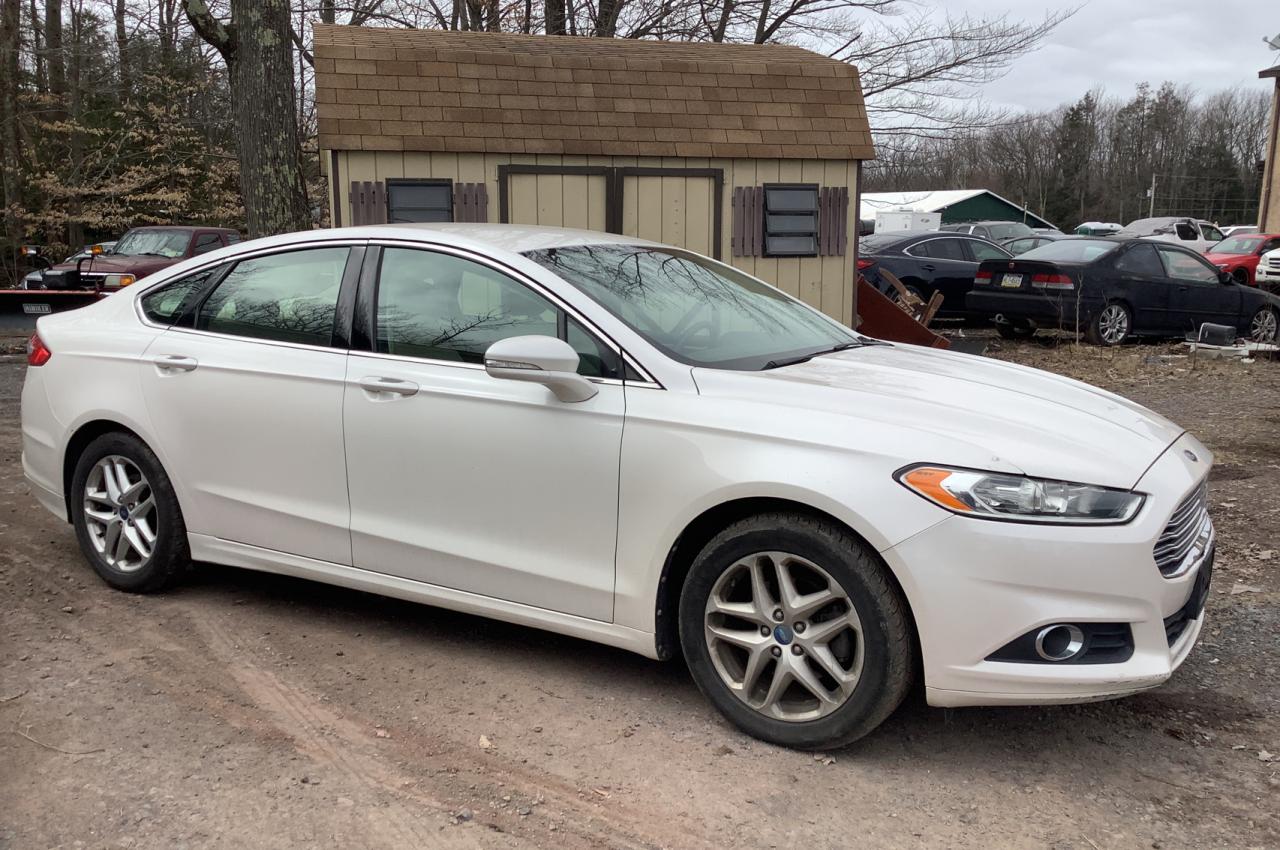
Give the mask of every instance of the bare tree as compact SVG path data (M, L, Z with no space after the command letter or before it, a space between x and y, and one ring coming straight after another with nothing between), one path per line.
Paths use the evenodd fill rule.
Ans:
M290 7L287 0L231 0L231 21L226 24L214 16L203 0L183 0L183 7L195 31L221 55L228 69L235 121L239 132L238 145L242 192L245 203L248 235L252 237L308 228L310 223L300 155L291 49Z

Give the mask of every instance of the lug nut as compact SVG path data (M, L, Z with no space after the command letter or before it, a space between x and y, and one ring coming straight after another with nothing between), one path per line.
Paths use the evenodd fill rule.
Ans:
M781 656L782 652L781 648L777 646L771 647L771 654L776 658Z
M792 646L792 654L798 656L803 655L804 653L803 647L797 644Z
M794 630L798 635L804 632L806 628L806 624L803 622L797 622L794 626Z
M760 633L762 637L768 637L771 633L771 629L767 626L760 626Z
M773 620L780 622L784 619L784 612L780 608L773 611Z

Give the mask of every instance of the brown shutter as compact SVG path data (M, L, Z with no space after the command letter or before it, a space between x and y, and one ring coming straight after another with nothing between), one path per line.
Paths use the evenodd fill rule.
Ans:
M849 194L847 187L825 187L820 190L819 201L819 256L843 256L846 250Z
M487 187L485 183L474 184L475 197L474 212L475 216L474 221L485 224L488 220L487 204L488 202Z
M763 187L735 187L731 196L732 218L731 249L733 256L761 256L763 252Z
M483 223L488 221L487 204L487 189L485 183L455 183L453 189L453 220L457 222L470 222Z
M352 181L350 189L351 224L355 226L374 224L383 224L387 222L387 201L384 182L378 181Z

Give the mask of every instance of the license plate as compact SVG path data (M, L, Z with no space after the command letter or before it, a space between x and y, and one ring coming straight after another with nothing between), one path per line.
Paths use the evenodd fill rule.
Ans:
M1006 274L1008 273L1002 275L1001 282L1002 287L1016 288L1021 287L1024 275L1020 274Z
M51 310L50 304L27 303L23 303L23 309L24 313L30 315L38 315L49 314Z

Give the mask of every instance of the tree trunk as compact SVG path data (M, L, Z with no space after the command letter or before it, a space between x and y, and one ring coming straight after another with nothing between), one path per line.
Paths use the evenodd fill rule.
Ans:
M29 16L30 30L32 34L32 49L34 64L36 91L44 93L48 91L48 82L45 64L43 37L43 28L38 10L37 0L29 0Z
M563 35L567 34L566 25L566 0L545 0L545 26L547 35Z
M16 269L16 253L23 240L23 226L21 218L21 176L17 122L18 108L18 84L21 19L21 0L0 0L0 180L3 190L5 236L14 252L13 259L4 257L5 278L10 278L10 269Z
M50 92L56 98L63 98L66 94L65 60L62 35L62 0L46 0L45 5L44 36L47 72Z
M131 90L131 64L128 54L128 44L125 15L126 11L126 0L115 0L114 21L118 71L121 88L121 101L127 100Z
M237 143L242 195L245 203L248 234L250 238L307 228L311 225L300 158L290 31L290 6L288 0L231 0L231 24L223 26L210 12L204 0L183 0L184 9L195 30L224 56L228 69L233 115L239 132Z

